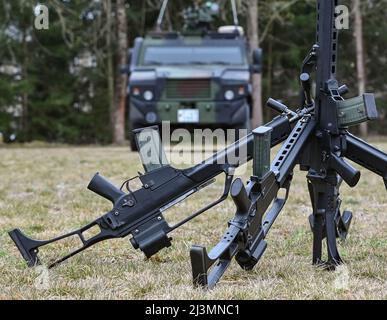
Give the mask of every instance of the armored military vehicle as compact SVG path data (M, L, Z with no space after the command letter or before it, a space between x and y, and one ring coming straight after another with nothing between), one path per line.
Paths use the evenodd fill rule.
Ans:
M129 88L129 121L131 130L142 127L153 125L159 125L164 121L169 121L172 127L196 128L200 127L213 128L249 128L251 115L251 91L250 80L252 72L261 72L261 49L254 50L253 57L249 57L249 49L242 28L238 26L236 15L234 14L235 25L220 27L214 32L209 29L209 24L218 7L213 3L206 2L202 7L192 7L186 10L184 14L186 23L181 33L175 32L162 32L159 28L144 38L137 38L131 53L131 58ZM131 148L135 148L134 142Z

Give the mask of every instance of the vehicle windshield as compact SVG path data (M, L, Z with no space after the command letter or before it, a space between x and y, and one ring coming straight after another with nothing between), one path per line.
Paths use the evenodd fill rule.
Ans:
M190 65L194 64L201 65L209 65L213 64L226 65L243 65L244 63L243 54L241 48L237 47L229 47L225 46L221 47L210 46L204 47L200 46L169 47L152 46L146 47L141 64L145 66L162 65Z

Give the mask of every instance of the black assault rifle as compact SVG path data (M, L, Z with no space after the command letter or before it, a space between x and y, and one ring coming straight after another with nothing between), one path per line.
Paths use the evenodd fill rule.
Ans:
M360 97L344 100L342 96L348 92L347 86L339 86L336 76L337 65L338 33L335 24L337 0L317 0L317 42L312 48L303 64L300 78L305 98L303 110L308 110L298 121L270 166L271 135L274 129L269 125L254 130L253 175L246 187L240 179L236 179L231 186L231 195L237 208L235 218L229 222L229 227L219 244L208 255L205 247L195 246L191 249L191 261L195 285L212 288L218 282L234 258L243 269L250 270L257 264L268 246L265 239L270 229L287 202L294 169L298 163L302 171L308 171L307 179L313 210L310 222L313 233L313 263L330 269L342 263L337 247L336 238L346 239L352 218L352 213L348 211L341 212L340 207L339 189L343 180L351 187L355 187L360 180L360 172L347 163L345 157L381 176L387 189L387 155L347 132L347 127L378 118L374 95L366 94ZM289 107L270 99L269 106L274 107L280 112L289 112ZM311 89L311 74L316 70L316 93L313 100ZM327 261L322 261L322 240L326 238L327 248ZM281 189L285 191L282 196L278 193Z
M136 138L145 173L126 181L120 189L112 184L100 175L96 174L87 188L113 203L112 210L93 222L78 230L48 241L40 241L31 239L25 235L17 228L9 233L30 268L41 263L38 256L39 249L52 243L78 236L83 245L61 259L49 263L49 269L57 265L97 243L108 239L122 238L132 234L131 243L135 249L140 249L149 258L162 249L171 245L171 239L168 234L172 231L227 199L233 178L233 173L235 169L253 158L253 135L251 134L222 151L217 153L206 161L189 169L181 170L174 168L167 163L157 126L134 131ZM200 190L211 184L218 175L225 174L224 192L219 199L172 226L168 224L163 215L166 210L185 200ZM274 128L270 145L274 146L285 140L291 131L291 124L302 117L304 110L296 114L290 111L276 118L267 125ZM137 178L141 181L142 187L135 191L131 191L130 182ZM96 235L88 238L88 232L95 228L99 229ZM126 187L127 193L122 190Z

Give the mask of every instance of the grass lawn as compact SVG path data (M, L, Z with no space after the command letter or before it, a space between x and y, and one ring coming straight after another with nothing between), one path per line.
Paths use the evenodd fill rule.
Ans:
M135 175L141 168L137 154L129 152L127 148L103 147L83 147L27 148L0 148L0 299L220 299L387 299L387 201L386 192L381 178L362 169L362 180L356 188L351 189L343 184L342 192L343 208L354 211L354 219L348 242L339 244L340 253L347 264L332 272L323 271L311 265L312 236L307 219L311 212L309 196L307 192L305 173L297 170L288 203L273 228L268 238L268 248L263 258L252 272L244 272L234 262L219 285L211 292L193 288L189 255L191 245L198 244L210 247L218 242L234 212L233 204L228 201L184 226L173 233L173 246L162 251L150 260L146 260L141 252L133 249L128 238L103 242L47 273L41 268L29 270L6 232L17 227L34 238L43 239L53 237L80 227L102 215L111 208L108 202L85 189L94 172L99 172L118 185L125 179ZM219 181L202 194L178 207L167 216L169 220L187 214L203 206L221 192L222 187ZM374 142L382 150L387 151L387 138L381 138ZM66 247L62 245L46 253L48 259L53 252L61 254L65 253Z

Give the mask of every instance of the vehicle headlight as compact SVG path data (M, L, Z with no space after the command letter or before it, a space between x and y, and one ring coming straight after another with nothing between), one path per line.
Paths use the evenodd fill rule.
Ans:
M238 94L242 96L243 95L245 95L246 91L244 86L240 86L242 87L239 87L238 92Z
M146 90L143 95L144 99L147 101L151 101L153 99L154 95L152 91L148 90Z
M224 95L225 99L229 101L234 99L235 95L233 91L231 90L227 90Z
M137 87L136 87L132 89L132 94L135 96L139 96L141 94L141 90Z

